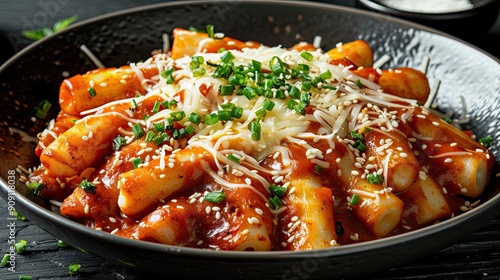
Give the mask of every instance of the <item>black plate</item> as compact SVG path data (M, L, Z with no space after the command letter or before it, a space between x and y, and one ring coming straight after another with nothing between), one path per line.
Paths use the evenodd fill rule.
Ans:
M500 171L496 165L488 191L482 199L483 203L475 209L453 219L410 233L375 241L323 250L299 252L225 252L183 248L126 239L88 228L60 216L50 204L34 196L21 184L15 184L16 194L9 193L8 173L19 165L26 167L37 165L38 161L33 152L34 144L23 142L18 134L9 132L9 127L20 129L34 136L45 127L46 123L31 120L33 106L44 99L49 99L53 104L57 104L58 87L66 74L72 75L96 68L93 64L78 48L84 43L108 66L117 66L147 58L152 50L162 48L162 33L170 33L174 27L202 27L212 23L220 31L231 37L262 42L268 45L290 46L302 40L312 42L315 35L321 35L323 49L333 47L335 43L361 39L368 41L373 47L376 59L387 53L393 58L384 67L406 66L419 67L426 56L430 58L428 73L431 85L441 79L441 85L436 102L440 109L461 113L460 95L466 100L467 110L471 121L466 128L473 128L479 138L490 134L496 141L491 150L499 159L500 119L500 65L497 59L459 40L415 24L362 11L317 3L272 1L195 2L191 1L148 6L103 16L79 23L62 32L33 44L15 56L0 68L1 123L0 138L2 145L0 152L1 196L5 199L15 197L15 207L32 221L50 233L74 246L115 262L164 275L179 275L188 278L276 278L289 279L334 278L361 275L407 263L446 247L478 229L500 213L500 181L495 175ZM53 106L50 117L54 117L59 109Z

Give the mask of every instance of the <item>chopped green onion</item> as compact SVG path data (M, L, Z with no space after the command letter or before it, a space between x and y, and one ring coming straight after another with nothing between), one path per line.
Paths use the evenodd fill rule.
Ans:
M270 185L269 188L271 193L278 196L279 197L283 197L285 194L287 190L287 188L281 186L275 185Z
M7 252L2 258L0 262L0 267L6 267L8 263L9 259L10 261L10 256Z
M243 108L239 107L233 107L231 111L231 116L234 118L238 119L242 117L243 113Z
M275 196L270 197L268 200L272 207L272 208L276 210L277 209L282 205L282 203L280 199L277 195L273 195Z
M153 142L157 145L159 145L165 141L169 140L170 138L171 137L167 134L163 132L159 132L161 133L158 133L158 135L154 137Z
M117 136L117 137L113 139L112 145L114 150L116 151L120 150L121 147L125 145L126 145L126 139L120 135Z
M354 194L351 198L350 203L352 205L357 205L359 201L360 196L358 194Z
M94 88L93 87L89 87L88 90L88 92L91 97L95 97L97 94Z
M370 132L373 130L369 127L365 127L364 130L364 132Z
M165 118L165 129L168 130L172 130L174 127L174 125L172 117L168 116L166 117Z
M350 131L349 133L352 138L356 140L363 140L363 135L355 131Z
M161 71L161 76L166 79L166 83L169 84L173 84L174 80L173 74L174 68L169 68L171 69L166 70L162 72Z
M18 279L21 280L32 280L32 277L27 275L20 275Z
M307 80L305 81L303 81L301 86L301 90L304 91L309 91L311 89L312 85L311 81Z
M200 124L201 122L202 117L198 114L194 112L191 112L191 113L188 118L189 121L194 124Z
M300 91L296 86L292 86L289 91L288 95L291 97L296 99L300 98Z
M43 100L35 107L34 112L35 117L39 118L40 119L45 119L47 116L48 112L50 109L52 105L51 104L48 100Z
M304 92L300 94L300 101L303 102L308 105L310 104L310 93L306 92Z
M160 105L161 105L161 103L157 101L155 101L152 111L154 113L158 113Z
M133 111L137 109L138 107L138 106L135 99L132 99L132 107L129 109Z
M15 217L19 220L23 221L27 219L20 213L15 209L13 208L11 212L10 213L11 215Z
M219 121L219 117L217 113L212 113L210 114L205 116L205 124L209 125L213 125L217 123Z
M182 139L186 137L186 133L184 128L178 129L175 128L173 131L173 135L174 139Z
M77 20L78 17L75 14L74 16L67 18L62 19L54 23L54 24L52 28L53 32L57 32L62 30L64 29Z
M269 63L272 73L278 76L282 74L286 71L286 64L282 62L282 61L279 57L275 56L273 57L272 57Z
M306 51L304 51L300 53L301 57L302 57L306 60L308 61L312 61L314 57L312 54Z
M146 113L143 117L144 122L145 121L148 120L150 116Z
M81 265L79 264L70 264L68 268L69 269L69 273L70 275L74 275L78 274L81 268Z
M171 116L173 121L181 121L185 116L186 115L184 111L175 111L177 112L173 112L169 115Z
M220 191L216 192L211 192L207 193L204 197L204 201L217 203L218 204L222 202L225 199L226 195L221 192L223 191Z
M300 72L301 70L302 74L304 74L309 73L310 69L310 67L308 65L304 64L298 64L298 68Z
M259 108L255 113L258 119L262 119L267 113L266 114L266 109L264 108Z
M195 132L195 128L191 126L188 126L184 128L186 134L189 135Z
M443 121L449 124L453 123L452 122L452 119L447 117L441 119L443 120Z
M34 195L38 195L40 191L43 187L44 186L43 183L35 182L31 182L27 185L28 189L32 190Z
M190 65L190 69L194 70L195 69L199 68L200 64L203 64L204 62L204 58L201 56L193 56L191 59Z
M361 89L363 87L361 82L358 78L355 82L357 86Z
M232 119L231 112L226 110L219 110L218 113L218 117L220 121L228 121Z
M163 123L155 123L153 126L153 131L158 132L163 132L165 129L165 124Z
M153 141L154 137L155 137L155 133L152 131L148 131L148 133L146 135L145 140L146 142L150 142Z
M227 63L228 63L235 59L236 57L229 51L227 51L227 52L223 54L221 58L222 62Z
M137 123L132 127L132 131L135 136L136 139L138 139L143 136L145 132L144 131L141 125L139 124L141 123Z
M296 100L292 99L290 99L287 104L287 107L291 110L295 110L293 109L297 106L298 102Z
M220 104L220 107L223 109L221 110L230 111L236 106L232 103L226 103L224 104Z
M252 67L253 67L255 71L260 72L262 71L262 63L258 61L254 60L252 60Z
M248 126L249 131L250 129L251 135L251 139L255 141L259 141L261 138L261 126L258 120L253 120L255 121L250 122Z
M193 77L200 77L204 75L205 75L206 71L205 68L196 68L198 69L194 69L193 72Z
M367 179L369 183L374 184L380 184L384 182L384 179L382 175L381 174L377 174L371 173L372 174L368 174Z
M239 164L240 162L240 158L239 158L232 154L227 154L226 157L230 160L234 162Z
M301 102L296 105L293 109L298 113L302 115L305 115L306 111L307 110L305 110L308 104L305 104L307 103L301 101Z
M352 145L353 147L357 149L361 152L364 152L366 149L367 148L365 144L360 140L356 140Z
M214 26L209 24L209 25L206 26L206 30L208 35L210 38L214 38L214 34L215 34L214 30Z
M263 108L268 111L272 111L273 107L274 109L275 104L276 103L271 100L267 99L266 99L263 104Z
M86 179L82 181L81 181L79 185L79 188L82 188L86 193L95 194L96 192L97 186L93 184Z
M286 95L284 91L285 90L279 89L278 89L275 94L275 97L279 99L286 99Z
M330 70L328 70L320 74L320 78L324 81L325 81L332 78L332 74Z
M315 165L314 168L314 174L318 175L318 176L322 175L323 169L323 167L319 165Z
M22 240L20 240L14 244L15 251L18 253L22 253L27 247L27 243L26 241L21 239Z
M60 248L64 248L69 247L71 246L65 242L61 240L58 240L57 246Z
M220 95L224 96L228 95L232 95L233 94L235 89L234 85L221 85L220 88Z
M141 158L135 158L131 161L134 169L138 168L140 164L144 163L143 162Z
M493 137L489 136L482 138L479 139L479 143L484 146L486 147L490 147L493 143Z

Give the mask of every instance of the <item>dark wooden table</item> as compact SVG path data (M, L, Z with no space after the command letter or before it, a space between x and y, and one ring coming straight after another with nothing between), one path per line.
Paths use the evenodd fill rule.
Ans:
M132 279L136 280L158 278L146 273L121 266L73 248L58 248L58 240L29 221L9 220L6 204L2 199L0 203L0 256L9 252L8 238L10 234L9 224L15 222L15 240L25 239L28 243L28 247L23 253L17 254L15 272L11 272L6 268L0 268L0 280L17 279L22 275L28 275L36 279ZM500 279L500 215L477 232L444 250L410 264L373 274L360 279ZM19 35L26 27L46 19L48 26L57 20L77 14L80 20L104 13L145 4L163 2L159 0L110 0L106 1L92 0L81 1L31 0L14 1L10 0L0 0L0 63L30 43ZM467 40L472 43L500 58L500 25L499 20L488 33ZM68 266L75 263L82 265L77 276L70 276ZM351 6L353 1L345 0L324 0L328 2Z

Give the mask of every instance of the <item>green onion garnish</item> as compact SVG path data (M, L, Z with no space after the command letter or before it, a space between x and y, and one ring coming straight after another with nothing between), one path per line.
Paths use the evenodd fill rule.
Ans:
M159 132L161 133L158 133L158 135L154 137L153 142L157 145L159 145L165 141L169 140L170 138L171 137L167 134L163 132Z
M359 201L360 196L358 194L354 194L351 198L350 204L353 205L357 205Z
M318 175L318 176L322 175L323 169L323 167L319 165L315 165L314 168L314 174Z
M174 78L172 74L174 70L174 68L169 68L171 69L166 70L162 72L161 71L161 76L166 79L166 83L169 84L173 84L174 80Z
M15 217L19 220L23 221L27 219L20 213L15 209L13 207L12 210L10 213L11 215Z
M363 140L363 135L355 131L350 131L349 133L352 138L356 140Z
M10 256L7 252L2 258L0 262L0 267L6 267L9 260L10 260Z
M220 121L228 121L232 119L231 112L226 110L219 110L218 113L218 117Z
M272 101L268 99L266 99L263 104L263 108L268 111L272 111L272 110L274 107L275 106L275 102Z
M91 97L95 97L97 94L94 88L93 87L89 87L88 90L88 92Z
M116 151L120 150L120 148L126 144L126 139L120 135L117 136L117 137L113 139L112 145L114 150Z
M231 62L233 60L236 58L230 51L228 51L224 53L221 58L222 62L227 63Z
M239 107L233 107L231 111L231 116L234 118L238 119L242 117L243 113L243 108Z
M205 116L205 124L209 125L213 125L217 123L219 121L219 117L217 113L212 113L210 114Z
M210 38L214 38L214 34L215 34L214 30L214 26L212 25L207 25L206 27L206 31L208 35Z
M166 117L165 118L165 129L168 130L172 130L174 127L174 125L172 117L168 116Z
M275 195L271 197L270 196L269 200L268 200L272 207L272 208L276 210L277 209L282 205L282 203L280 199L277 195Z
M220 191L216 192L211 192L207 193L204 197L204 201L217 203L218 204L222 202L225 199L226 195L221 192L223 191Z
M35 182L31 182L27 185L28 189L32 190L34 195L38 195L40 191L43 187L44 186L43 183Z
M173 112L169 115L171 116L173 121L181 121L185 116L185 112L183 111L175 111L177 112Z
M358 78L355 82L357 86L361 89L363 87L361 82Z
M139 124L141 123L137 123L132 127L132 131L135 136L136 139L138 139L143 136L145 132L144 131L141 125Z
M384 182L384 179L382 175L380 174L376 174L370 173L372 174L368 174L367 179L369 183L374 184L380 184Z
M226 157L230 160L234 162L239 164L240 162L240 158L239 158L232 154L227 154Z
M21 239L22 240L20 240L14 244L15 251L18 253L22 253L27 247L27 243L26 241Z
M35 117L39 118L40 119L45 119L47 116L48 112L50 109L52 105L51 104L48 100L43 100L35 107L34 112Z
M261 138L261 126L258 120L253 120L253 121L249 123L248 128L250 130L251 134L251 139L255 141L259 141Z
M70 245L61 240L58 240L57 246L60 248L63 248L70 247Z
M287 188L281 186L275 185L270 185L270 187L269 188L271 193L278 196L279 197L283 197L285 194L287 190Z
M95 194L96 192L97 186L93 184L86 179L82 181L81 181L79 185L79 188L82 188L86 193Z
M20 275L18 279L21 280L32 280L32 277L27 275Z
M493 137L489 136L482 138L479 139L479 143L484 146L486 147L490 147L493 143Z
M155 123L153 126L153 131L158 132L163 132L165 129L165 124L163 123Z
M140 164L144 163L143 162L141 158L135 158L131 161L134 169L138 168Z
M224 85L220 86L220 95L224 96L228 95L232 95L235 89L234 85Z
M152 111L153 113L157 113L159 110L159 106L160 108L161 103L157 101L155 101Z
M332 78L332 74L330 70L328 70L320 74L320 78L324 81L325 81Z
M70 264L68 268L69 270L69 274L71 275L75 275L79 273L81 266L80 264Z
M198 114L194 112L191 112L188 118L189 121L194 124L200 124L201 122L202 117Z
M308 61L312 61L314 57L312 54L306 51L304 51L300 53L301 57L302 57L306 60Z
M152 131L148 131L148 133L146 135L145 140L146 142L150 142L153 141L154 137L155 137L155 133Z

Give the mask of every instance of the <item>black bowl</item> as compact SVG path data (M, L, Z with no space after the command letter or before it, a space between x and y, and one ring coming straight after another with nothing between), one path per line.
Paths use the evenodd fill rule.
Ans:
M447 11L444 7L440 12L428 12L434 9L412 10L414 9L402 9L392 5L387 5L387 2L376 0L355 0L356 7L416 22L460 37L467 40L476 38L480 34L484 34L488 32L497 19L500 5L500 1L496 0L471 0L469 5L463 9L457 8ZM410 2L416 3L419 1L412 1Z
M30 220L58 238L74 246L117 263L164 275L192 278L244 278L249 279L278 278L289 279L336 278L361 275L401 265L423 257L446 247L477 230L500 213L500 181L494 175L480 206L453 219L409 233L369 242L323 250L296 252L238 252L212 251L177 247L127 239L91 229L60 216L51 204L35 196L21 183L11 183L9 176L18 165L26 167L38 165L38 161L33 152L34 144L22 141L19 134L10 132L9 128L19 129L32 136L43 129L47 123L31 120L33 107L44 98L57 105L58 88L65 75L72 75L94 69L95 65L79 50L80 45L85 44L108 66L118 66L147 58L152 50L162 48L162 33L170 33L174 27L205 26L211 23L220 31L231 37L262 42L268 45L290 46L303 40L312 42L316 35L321 35L323 49L331 47L340 42L363 39L373 46L376 59L387 53L392 57L386 67L405 66L418 67L426 57L430 57L428 73L431 84L442 81L436 103L439 109L461 113L460 95L466 102L471 121L468 125L479 137L490 135L500 140L500 65L497 59L457 39L419 25L363 11L318 3L275 1L202 2L190 1L148 6L102 16L76 24L68 29L33 44L5 63L0 69L0 112L0 140L2 144L0 151L1 196L5 199L14 198L16 208ZM497 140L491 150L499 158L500 145ZM55 105L49 113L53 118L60 109ZM500 172L497 165L492 174Z

